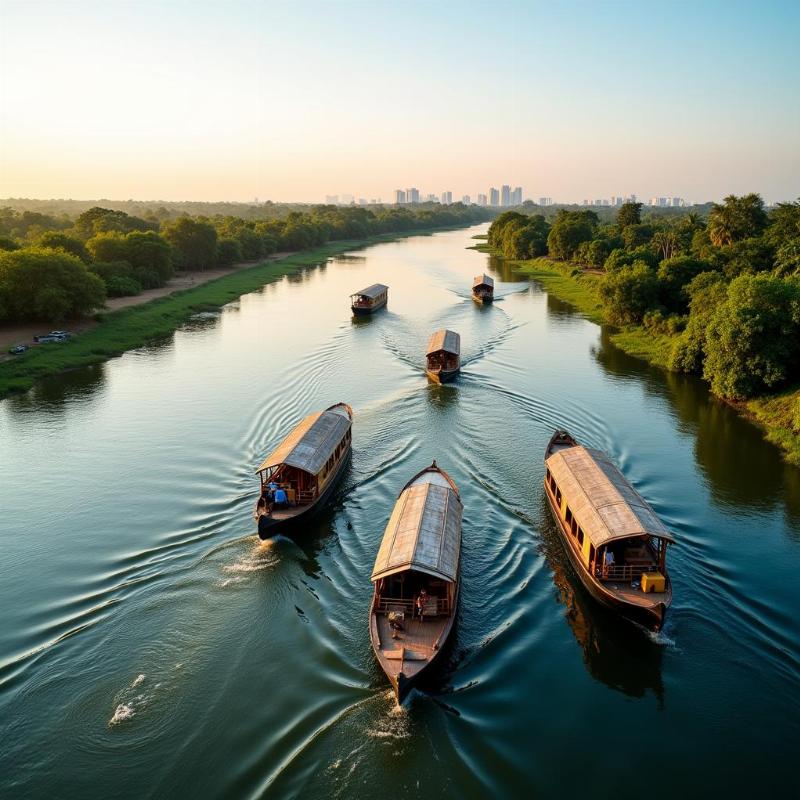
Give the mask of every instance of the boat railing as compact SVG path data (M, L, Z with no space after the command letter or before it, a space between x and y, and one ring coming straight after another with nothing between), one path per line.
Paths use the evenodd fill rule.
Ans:
M650 572L657 570L657 566L654 564L646 565L638 564L636 565L604 565L596 567L596 576L602 580L617 581L631 581L635 579L639 579L643 573Z
M410 616L412 615L415 607L415 601L412 599L405 599L385 598L381 597L375 605L375 611L378 613L388 613L394 611L399 611ZM434 597L430 597L426 600L425 607L425 614L429 616L438 615L449 615L449 602L447 598ZM431 608L434 602L436 603L436 610L431 612Z

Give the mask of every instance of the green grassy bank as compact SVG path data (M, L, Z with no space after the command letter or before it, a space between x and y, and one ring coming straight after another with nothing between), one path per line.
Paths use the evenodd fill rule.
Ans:
M599 324L606 324L601 297L599 293L600 275L586 272L575 266L544 257L514 264L516 271L539 281L549 293L573 305L589 319ZM800 387L794 387L777 395L765 396L734 405L737 410L755 423L764 431L766 439L781 448L788 462L800 466ZM655 334L640 326L632 326L622 329L615 329L610 338L615 345L628 354L665 368L676 336ZM486 252L492 252L488 245L478 244L473 248Z
M215 309L286 275L323 262L330 257L352 249L372 244L391 241L409 236L433 233L431 229L393 234L385 234L362 240L333 242L274 261L236 271L194 288L182 290L146 303L103 315L99 325L63 344L44 345L30 349L25 354L0 363L0 398L15 392L27 391L38 379L63 371L101 362L171 333L195 313Z

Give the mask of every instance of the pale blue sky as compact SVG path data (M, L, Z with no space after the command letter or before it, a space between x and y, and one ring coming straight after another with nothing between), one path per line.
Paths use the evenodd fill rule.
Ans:
M0 196L168 199L320 200L328 193L389 199L392 189L415 185L425 192L475 195L501 183L522 184L528 197L550 196L564 201L624 194L682 196L699 201L747 191L760 191L767 200L792 199L800 193L800 2L409 2L201 2L0 0Z

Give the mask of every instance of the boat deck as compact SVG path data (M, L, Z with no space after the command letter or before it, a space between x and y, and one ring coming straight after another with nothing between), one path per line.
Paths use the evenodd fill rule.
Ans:
M402 670L409 679L424 668L438 651L436 647L437 642L441 645L441 638L450 619L449 617L432 617L424 620L412 619L407 615L403 621L404 630L395 632L391 629L387 615L380 613L376 617L381 657L395 675ZM400 648L404 649L402 662L400 658Z
M644 607L654 607L661 603L668 603L670 599L670 592L665 592L658 593L654 592L645 594L639 589L632 589L629 582L602 581L601 585L628 603Z

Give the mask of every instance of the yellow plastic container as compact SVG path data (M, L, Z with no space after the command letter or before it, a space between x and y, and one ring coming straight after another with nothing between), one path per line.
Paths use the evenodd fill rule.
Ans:
M648 572L641 575L641 588L644 593L655 592L665 592L665 577L659 572Z

